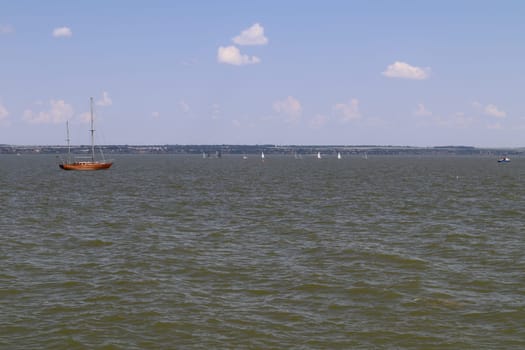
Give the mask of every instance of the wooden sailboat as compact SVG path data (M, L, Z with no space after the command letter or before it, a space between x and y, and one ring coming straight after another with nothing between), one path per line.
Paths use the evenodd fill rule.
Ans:
M85 171L102 170L110 168L112 166L113 162L103 159L99 161L95 160L94 132L93 103L93 98L90 98L91 125L91 157L86 160L75 160L71 161L70 146L69 131L69 127L67 122L67 129L68 158L59 163L59 167L64 170L72 170Z

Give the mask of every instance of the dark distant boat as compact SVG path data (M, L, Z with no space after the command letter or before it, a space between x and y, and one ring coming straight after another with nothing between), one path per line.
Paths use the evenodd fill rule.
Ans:
M510 162L510 158L506 156L502 157L501 156L498 160L498 163L508 163Z
M59 163L59 167L64 170L90 171L107 169L112 166L113 162L105 160L102 153L102 160L95 160L94 132L93 103L93 98L90 98L91 124L91 157L85 160L71 160L70 144L69 133L69 128L68 123L66 123L67 129L67 133L68 155L67 159L63 160Z

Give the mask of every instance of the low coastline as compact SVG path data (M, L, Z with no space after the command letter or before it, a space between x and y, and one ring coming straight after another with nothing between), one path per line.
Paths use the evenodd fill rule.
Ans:
M482 148L467 146L445 146L423 147L401 146L353 145L274 145L270 144L260 145L224 145L103 145L98 147L106 154L205 154L209 156L256 154L263 152L268 155L276 154L285 155L306 155L320 152L327 155L341 153L348 156L357 155L442 155L483 156L499 156L503 154L510 156L520 156L525 155L525 147L517 148ZM66 146L54 145L0 145L0 154L63 154L68 151ZM81 154L90 148L86 145L71 146L71 153Z

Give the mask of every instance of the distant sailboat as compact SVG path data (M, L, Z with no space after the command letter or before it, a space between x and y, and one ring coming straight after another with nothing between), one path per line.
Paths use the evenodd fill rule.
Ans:
M338 159L340 160L342 157L341 158L341 153L339 152L338 151L337 158Z
M321 159L322 157L321 158L321 154L319 151L317 154L317 159Z
M264 152L261 152L261 158L263 162L265 158Z
M93 99L91 96L90 100L91 120L91 156L89 160L77 161L78 160L71 161L70 146L69 130L69 126L68 122L66 123L67 131L68 158L59 163L59 167L64 170L73 170L86 171L103 170L108 169L112 166L113 162L107 161L104 159L99 161L95 160L94 132L93 105Z

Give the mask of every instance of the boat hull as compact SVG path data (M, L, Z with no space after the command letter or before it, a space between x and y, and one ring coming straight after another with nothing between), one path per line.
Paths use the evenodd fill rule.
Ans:
M59 167L64 170L83 171L88 171L103 170L108 169L112 166L113 162L75 162L73 163L65 163L59 164Z

